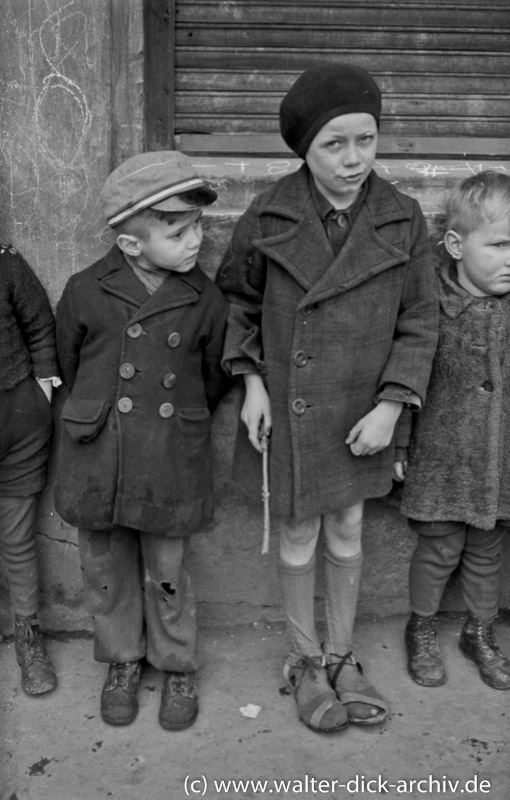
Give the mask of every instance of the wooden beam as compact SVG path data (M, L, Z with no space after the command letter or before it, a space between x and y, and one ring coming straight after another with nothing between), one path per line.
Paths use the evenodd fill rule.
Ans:
M145 141L147 150L174 149L175 68L175 0L143 0L145 65L144 72L145 96Z

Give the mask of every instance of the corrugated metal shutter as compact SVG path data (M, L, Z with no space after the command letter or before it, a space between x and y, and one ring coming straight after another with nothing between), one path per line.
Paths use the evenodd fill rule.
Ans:
M457 3L438 0L401 1L379 0L265 0L229 0L221 3L208 0L175 0L175 60L174 131L184 149L191 152L235 149L232 134L241 134L242 148L254 151L285 151L278 134L278 108L282 95L302 70L318 61L343 60L369 69L384 91L382 131L388 150L408 152L402 142L426 139L445 142L445 137L466 138L475 151L484 149L483 141L492 140L492 148L500 154L510 133L510 55L509 50L510 0L461 0Z

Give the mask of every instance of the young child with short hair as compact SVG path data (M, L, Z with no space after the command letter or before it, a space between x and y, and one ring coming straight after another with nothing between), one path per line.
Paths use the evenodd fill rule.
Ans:
M410 564L410 601L412 613L405 630L408 670L414 681L424 686L439 686L447 680L438 644L436 615L447 581L454 570L459 567L463 598L469 614L460 634L459 646L462 654L476 663L483 681L495 689L510 689L510 660L502 656L494 639L492 624L498 612L498 593L502 546L510 526L510 346L510 176L486 170L463 180L448 197L444 243L449 258L440 268L439 283L441 313L439 342L424 409L412 419L412 428L403 424L398 446L408 446L408 450L399 450L396 465L396 477L404 481L401 508L419 539Z
M14 636L16 657L21 669L21 685L27 695L40 695L53 690L57 684L56 674L48 656L39 625L39 566L35 534L38 500L46 481L46 468L53 428L51 404L53 386L59 384L55 342L55 321L45 290L30 266L13 246L0 244L0 555L4 561L15 618Z
M196 684L196 619L193 590L184 561L190 534L205 528L213 519L211 414L228 386L221 364L227 309L225 298L197 264L202 238L201 210L218 197L195 172L187 155L169 150L136 155L116 168L104 183L101 198L108 222L117 235L116 243L102 259L69 279L57 308L57 346L64 381L70 393L61 415L61 438L55 496L56 509L67 522L77 527L85 595L94 618L94 658L110 665L101 697L102 720L113 725L131 724L138 711L137 695L143 659L165 674L159 714L160 726L171 731L191 726L199 712Z
M280 129L285 142L304 162L297 171L281 178L266 192L255 198L236 226L216 280L231 302L224 360L229 373L244 377L246 393L241 416L254 449L261 451L261 434L271 433L269 460L271 510L280 520L279 572L291 646L285 672L294 694L300 719L314 731L343 730L348 724L371 725L385 721L388 704L366 678L353 652L352 636L362 567L361 539L364 499L386 495L391 485L394 427L404 405L419 408L424 400L437 336L437 299L433 258L425 220L418 204L374 172L382 97L375 80L363 69L343 63L316 65L300 75L280 103ZM322 553L327 627L325 642L320 640L314 618L316 552ZM325 547L317 549L320 533ZM240 463L235 468L239 476L244 470Z

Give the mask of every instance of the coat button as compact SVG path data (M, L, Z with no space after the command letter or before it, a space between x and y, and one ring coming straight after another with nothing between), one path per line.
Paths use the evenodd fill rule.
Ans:
M296 398L292 403L292 410L295 414L299 416L304 414L306 410L306 405L305 401L301 398Z
M170 403L165 403L160 406L159 411L160 416L164 418L168 418L172 416L174 413L174 406Z
M118 410L122 413L129 413L133 407L133 403L131 399L127 397L123 397L119 399L117 406Z
M121 377L127 380L131 379L135 373L135 367L130 363L126 362L121 365L119 369L119 373Z
M168 373L163 376L162 383L164 387L168 389L173 388L176 382L176 375L173 373Z
M298 350L294 355L294 363L299 367L305 367L308 361L308 358L303 350Z
M137 323L128 327L127 331L127 335L131 338L138 338L142 333L142 326L138 323Z
M167 345L171 348L175 348L180 344L181 338L180 334L176 332L173 332L168 336L167 341Z
M494 386L493 388L493 384L491 381L487 380L482 385L482 389L487 392L493 392Z

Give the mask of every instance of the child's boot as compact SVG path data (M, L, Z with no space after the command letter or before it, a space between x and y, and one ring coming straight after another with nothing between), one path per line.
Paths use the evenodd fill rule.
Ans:
M427 687L440 686L446 682L446 673L441 657L438 644L435 615L429 616L422 616L413 612L407 624L405 632L405 640L407 655L407 665L409 674L416 683Z
M195 672L184 673L176 672L167 672L162 691L159 715L159 721L162 727L167 730L183 730L192 725L198 714L198 697L196 689Z
M459 641L459 649L465 657L474 661L479 668L480 676L485 683L496 689L510 689L510 660L502 656L494 639L492 627L493 620L485 621L470 615L462 628Z
M15 615L15 650L18 663L21 668L21 686L27 695L40 695L51 691L57 686L57 678L53 667L49 659L36 614L29 617Z
M102 690L101 699L101 715L104 722L111 725L127 725L134 721L138 712L137 692L141 676L141 665L140 661L120 663L111 663L109 669L107 678Z

